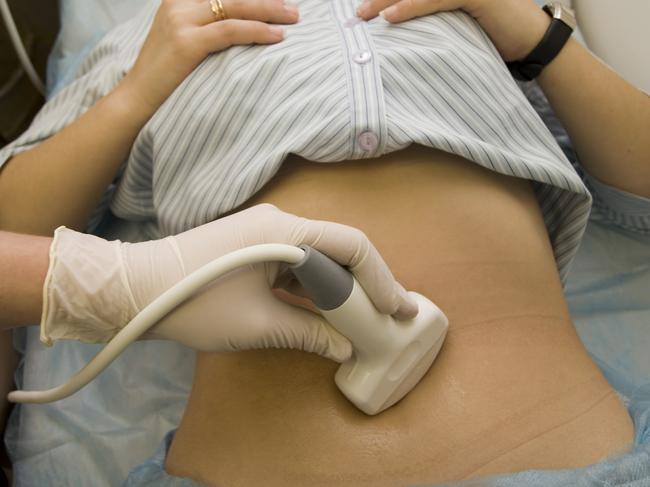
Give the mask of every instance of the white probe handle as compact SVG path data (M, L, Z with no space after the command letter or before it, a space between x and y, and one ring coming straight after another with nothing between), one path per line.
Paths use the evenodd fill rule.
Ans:
M351 358L340 366L335 377L336 384L343 394L359 409L370 415L378 414L399 401L413 389L431 366L442 346L448 329L448 320L442 311L431 301L418 293L410 292L410 296L418 303L418 315L409 320L399 321L378 311L355 278L352 291L347 301L334 310L321 311L330 324L351 341L354 352Z

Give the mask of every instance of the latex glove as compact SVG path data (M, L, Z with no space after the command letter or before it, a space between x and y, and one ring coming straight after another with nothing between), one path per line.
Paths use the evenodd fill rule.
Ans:
M189 273L220 256L240 248L263 243L308 244L349 267L379 311L408 319L417 313L417 305L394 278L378 252L361 231L341 224L303 219L281 211L271 205L259 205L166 239L134 244L110 242L66 229L58 229L52 246L50 268L45 286L45 301L42 324L42 340L69 338L87 341L107 341L150 302ZM150 330L149 337L172 339L199 350L218 352L266 348L292 348L317 353L337 361L347 360L351 353L351 344L319 315L279 300L272 294L272 287L286 266L272 262L243 267L224 276L174 310Z
M532 0L365 0L358 6L357 15L366 20L372 19L381 13L385 20L392 23L397 23L416 17L447 11L461 9L476 19L491 39L505 62L524 59L541 40L551 22L550 17Z

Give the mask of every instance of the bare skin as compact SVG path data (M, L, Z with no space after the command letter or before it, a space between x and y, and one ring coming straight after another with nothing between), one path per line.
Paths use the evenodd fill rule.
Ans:
M361 228L375 244L401 283L432 298L450 318L450 332L440 355L417 389L398 405L378 417L365 416L346 401L332 383L337 364L301 352L273 351L199 355L192 394L165 464L171 474L190 477L209 485L307 485L368 486L426 483L535 468L569 468L593 463L630 445L634 429L627 412L584 349L571 323L538 204L527 182L492 173L457 157L417 145L377 159L328 165L311 163L291 155L273 182L248 204L268 202L310 218L332 219Z
M650 97L623 79L615 72L596 58L575 40L571 38L553 61L544 69L537 80L567 131L583 166L593 176L605 183L635 194L650 197L650 139L646 136L650 129ZM552 21L532 0L366 0L361 2L357 14L367 20L374 18L384 9L384 18L390 22L401 22L418 16L434 14L441 11L461 9L475 18L491 39L505 61L523 59L538 43Z
M82 231L105 189L113 180L121 164L125 160L138 133L148 120L181 82L208 54L220 51L234 45L278 43L283 39L283 28L272 23L292 24L298 20L299 15L296 7L283 8L282 0L252 0L229 9L230 19L216 23L209 2L193 0L163 0L135 65L115 88L74 122L49 139L35 147L17 155L0 168L0 230L49 236L60 224Z
M74 122L49 139L31 149L17 155L0 167L0 298L0 393L0 435L4 434L4 416L8 406L4 399L12 384L12 377L16 362L15 354L11 352L11 327L37 323L41 316L43 283L48 265L48 249L52 238L40 238L33 235L50 236L60 224L82 231L106 187L113 181L120 166L127 156L139 131L165 100L190 72L210 53L220 51L233 45L278 43L284 36L282 28L272 23L294 24L300 16L296 7L284 7L281 0L253 0L228 10L233 19L216 23L208 1L184 0L163 0L135 66L115 88ZM8 232L16 232L30 235L16 235Z
M190 9L191 0L179 1L165 0L136 66L120 85L72 125L39 146L15 157L0 170L0 229L48 236L59 224L81 229L100 197L103 190L112 180L139 130L164 99L206 54L233 44L277 42L282 38L262 22L294 23L298 12L285 12L281 19L272 18L272 12L282 12L278 0L263 0L240 4L241 12L224 2L232 17L258 19L215 23L204 1L196 1L197 11ZM572 40L555 60L547 67L540 78L540 83L570 134L583 164L594 176L609 184L641 195L650 196L649 140L646 135L650 126L650 99L599 62ZM495 43L506 61L522 57L538 42L550 20L529 0L507 0L509 7L504 9L505 0L432 0L419 2L402 2L408 9L395 16L386 16L391 22L448 9L462 8L474 15ZM369 19L396 0L375 0L363 17ZM33 293L30 314L40 316L40 296ZM1 355L0 371L8 373L14 367Z

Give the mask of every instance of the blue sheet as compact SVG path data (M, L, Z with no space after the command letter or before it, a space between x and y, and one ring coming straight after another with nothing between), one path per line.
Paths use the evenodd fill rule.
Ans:
M173 343L151 341L134 344L101 376L78 394L52 405L20 406L14 410L7 430L6 441L14 466L16 486L49 485L120 485L131 470L153 455L167 433L178 424L191 385L194 356L192 351ZM650 319L650 235L619 227L596 208L568 282L567 297L579 333L588 349L611 383L624 397L635 420L637 453L601 464L592 472L529 472L492 480L493 485L594 485L595 474L608 481L597 485L650 485L647 454L650 442ZM62 0L62 33L50 60L48 86L51 94L68 81L85 53L113 24L130 16L137 10L143 0ZM99 346L60 342L50 350L40 344L36 327L16 334L15 345L24 355L17 373L18 386L30 389L48 388L61 383L85 364L98 350ZM134 241L148 238L147 228L114 220L104 231L106 235ZM572 151L564 133L558 132L557 137L567 152ZM645 212L650 214L650 201Z

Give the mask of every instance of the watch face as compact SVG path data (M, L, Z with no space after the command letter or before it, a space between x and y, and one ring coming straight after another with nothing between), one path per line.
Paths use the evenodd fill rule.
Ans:
M575 29L577 24L574 12L569 8L565 6L559 2L552 2L545 5L544 8L545 11L554 18L560 20L570 27L573 31Z

